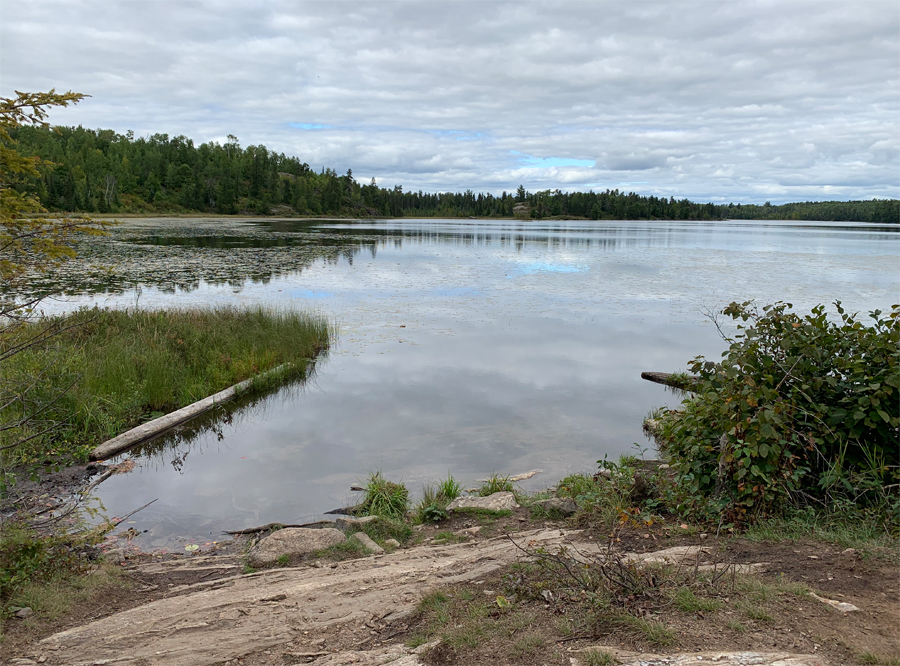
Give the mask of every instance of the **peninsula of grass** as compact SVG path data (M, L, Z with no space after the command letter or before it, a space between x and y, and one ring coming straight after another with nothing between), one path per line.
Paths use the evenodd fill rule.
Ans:
M0 356L29 340L44 338L39 343L9 356L3 361L1 390L12 400L0 400L0 422L14 425L30 415L28 422L0 432L0 446L23 442L3 451L4 463L13 465L48 459L63 461L84 459L92 447L130 428L283 365L285 371L259 379L259 390L278 383L307 377L311 361L328 348L332 329L325 317L293 310L258 307L219 307L208 309L131 310L84 309L69 315L45 318L7 331L0 341Z

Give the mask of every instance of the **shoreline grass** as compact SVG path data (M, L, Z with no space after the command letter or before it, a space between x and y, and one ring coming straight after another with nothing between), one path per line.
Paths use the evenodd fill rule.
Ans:
M83 309L71 314L44 318L6 331L0 353L43 331L56 331L42 343L4 359L0 389L11 395L20 395L0 412L4 423L15 423L28 414L39 414L27 424L0 433L0 446L33 435L32 440L3 452L2 462L7 465L26 464L48 458L64 461L84 459L91 447L123 431L286 363L292 368L289 373L268 379L273 383L307 376L309 362L328 349L333 330L324 316L292 310L260 307L241 308L227 306L205 309L129 310Z

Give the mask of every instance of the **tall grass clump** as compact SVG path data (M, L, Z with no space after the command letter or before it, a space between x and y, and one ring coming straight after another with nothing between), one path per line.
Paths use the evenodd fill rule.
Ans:
M82 459L92 447L122 431L282 365L287 365L285 372L260 382L259 388L307 375L309 362L328 348L333 329L324 317L286 309L222 306L208 309L131 310L83 309L73 314L45 318L18 327L9 335L0 337L0 355L45 329L54 331L38 345L8 356L0 369L3 386L33 386L27 402L14 400L0 410L0 421L14 424L27 415L40 414L21 428L0 432L0 444L33 438L5 452L5 462L15 464L51 457L58 459Z
M438 522L448 517L446 507L462 493L462 485L449 473L446 479L424 486L423 491L423 496L414 509L414 520L419 523Z
M408 489L401 483L397 483L386 480L379 471L370 473L364 488L365 495L357 510L358 515L368 515L396 519L404 519L409 504L409 498Z
M498 492L515 492L515 488L513 482L509 480L509 476L503 476L493 472L492 475L485 481L482 484L478 491L479 496L486 497Z

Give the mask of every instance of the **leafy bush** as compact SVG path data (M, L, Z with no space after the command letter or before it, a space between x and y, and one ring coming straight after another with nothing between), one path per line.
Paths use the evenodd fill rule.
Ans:
M4 606L25 586L83 574L94 565L81 555L97 542L97 533L93 532L81 537L65 533L53 536L41 535L26 525L7 523L0 532L0 608Z
M725 510L730 520L740 521L779 509L786 504L828 506L841 502L897 512L898 434L900 427L900 305L885 317L880 310L870 314L871 325L865 326L835 302L840 323L829 321L821 304L803 317L792 312L790 303L778 302L759 311L747 302L730 304L722 313L740 322L736 336L718 364L697 356L689 365L697 380L679 411L660 410L654 427L659 446L676 471L682 509L695 513Z

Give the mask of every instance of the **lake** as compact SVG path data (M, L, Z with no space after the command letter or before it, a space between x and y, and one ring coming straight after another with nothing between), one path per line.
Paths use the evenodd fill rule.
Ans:
M146 531L136 542L144 548L175 548L222 539L222 532L273 522L300 523L320 518L325 511L356 502L349 488L375 469L419 494L422 484L452 475L469 487L493 473L514 474L539 469L543 472L520 485L528 491L551 485L569 472L596 471L596 460L626 453L654 455L640 427L649 410L678 400L662 387L639 379L642 370L679 371L697 354L717 359L726 346L708 315L733 301L790 301L800 311L839 299L853 311L886 310L900 299L900 227L857 223L750 222L435 220L319 221L158 218L127 221L106 238L85 241L79 258L34 286L61 289L68 295L46 303L48 313L89 305L149 308L240 303L316 309L334 320L341 333L307 385L286 387L130 454L138 465L132 473L114 476L97 488L108 513L121 515L158 497L153 505L134 516L131 526Z

